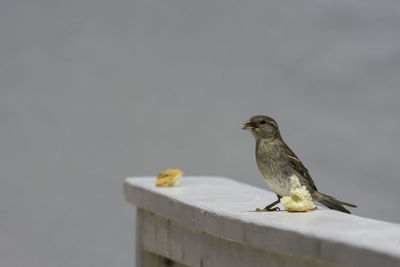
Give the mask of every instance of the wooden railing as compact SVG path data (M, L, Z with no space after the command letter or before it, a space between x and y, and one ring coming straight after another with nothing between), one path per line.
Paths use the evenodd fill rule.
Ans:
M169 188L155 187L155 177L135 177L126 179L124 187L126 200L137 207L137 222L136 267L171 266L231 267L284 266L377 266L381 267L392 266L400 266L400 225L361 217L324 209L303 213L289 213L285 211L254 213L255 208L262 207L276 199L275 195L268 191L224 178L214 177L183 177L181 186Z

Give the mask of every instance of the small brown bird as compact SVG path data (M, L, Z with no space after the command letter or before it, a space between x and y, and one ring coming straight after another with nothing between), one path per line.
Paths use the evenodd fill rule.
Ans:
M356 207L358 206L342 201L338 200L333 197L320 193L317 189L308 171L297 157L282 139L277 123L270 117L262 115L258 115L253 117L244 123L242 129L250 131L254 137L256 142L256 159L258 167L268 186L277 194L278 200L270 204L263 209L257 209L257 211L275 211L280 209L278 207L272 208L280 202L280 198L284 196L290 196L290 177L297 176L301 184L304 185L311 195L313 201L317 201L329 208L346 213L351 213L343 206Z

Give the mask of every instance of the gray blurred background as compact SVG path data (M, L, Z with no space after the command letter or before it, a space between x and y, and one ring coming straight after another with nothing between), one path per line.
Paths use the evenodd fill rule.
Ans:
M254 160L254 141L250 134L241 130L241 123L256 114L268 114L278 121L284 138L307 167L322 192L359 205L353 214L400 223L399 201L400 127L400 5L398 1L233 1L119 0L111 1L77 0L65 1L8 0L0 2L0 264L7 267L28 266L134 266L134 208L124 202L122 188L123 179L128 176L155 175L165 168L180 168L188 175L206 175L225 176L266 189Z

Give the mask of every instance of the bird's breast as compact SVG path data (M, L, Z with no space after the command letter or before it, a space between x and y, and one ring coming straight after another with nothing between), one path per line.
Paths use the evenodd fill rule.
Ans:
M260 171L264 179L267 184L274 192L280 196L286 196L290 195L290 181L289 177L291 176L281 165L279 160L275 157L278 155L273 153L275 152L265 148L263 149L257 149L256 156L257 164Z
M289 177L272 163L268 164L269 163L265 164L259 164L259 168L261 173L262 174L264 179L267 184L274 192L280 196L286 196L290 195L290 181Z

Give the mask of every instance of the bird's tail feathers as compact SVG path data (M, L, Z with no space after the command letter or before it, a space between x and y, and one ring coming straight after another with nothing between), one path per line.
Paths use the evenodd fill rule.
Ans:
M357 207L356 205L346 202L338 200L335 198L328 195L323 194L318 192L315 192L313 195L313 199L319 202L329 208L332 209L350 214L350 211L345 208L344 206L353 207L353 208Z

